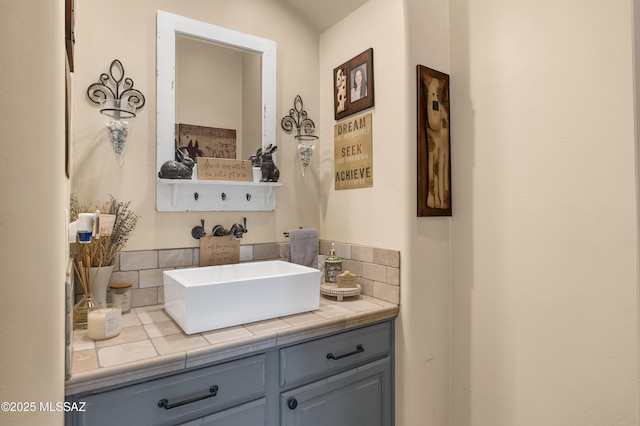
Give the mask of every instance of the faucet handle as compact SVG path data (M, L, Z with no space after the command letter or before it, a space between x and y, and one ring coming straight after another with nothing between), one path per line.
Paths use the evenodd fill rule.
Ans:
M222 225L217 225L213 228L212 232L212 236L221 236L228 235Z
M207 235L206 234L206 233L204 225L204 219L201 219L201 226L196 226L192 228L191 234L194 239L199 239Z
M246 217L243 217L243 224L238 224L240 223L234 224L231 228L231 233L238 239L242 238L243 234L247 232L246 225Z

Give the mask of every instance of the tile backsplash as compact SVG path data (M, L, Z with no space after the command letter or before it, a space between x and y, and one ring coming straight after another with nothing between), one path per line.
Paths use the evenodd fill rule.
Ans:
M162 271L170 269L199 266L199 248L178 248L169 249L121 252L111 277L111 283L127 282L132 284L132 307L155 305L164 303L164 295ZM364 294L398 304L400 288L400 251L340 242L334 242L336 253L343 260L342 267L343 271L348 270L355 274ZM240 245L240 262L280 259L286 260L289 248L289 243L264 243L266 244ZM318 268L324 271L324 260L330 252L332 241L320 240Z

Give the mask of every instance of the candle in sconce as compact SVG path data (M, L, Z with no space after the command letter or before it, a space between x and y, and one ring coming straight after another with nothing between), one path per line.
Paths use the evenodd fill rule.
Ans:
M114 337L120 334L121 330L121 309L108 304L105 306L97 307L89 311L87 315L87 336L93 340L102 340Z

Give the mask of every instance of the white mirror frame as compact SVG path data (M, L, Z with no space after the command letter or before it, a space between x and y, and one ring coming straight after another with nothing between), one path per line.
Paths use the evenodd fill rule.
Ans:
M157 14L157 83L156 104L157 108L156 137L157 173L166 161L175 159L175 124L176 120L175 101L176 35L180 34L236 48L261 54L262 82L262 147L276 144L276 42L159 10ZM204 184L200 191L218 191L211 188L215 181L180 181L167 183L165 179L159 179L157 187L157 211L185 211L189 210L202 211L234 210L275 210L275 194L272 201L262 205L244 205L239 208L227 205L220 206L218 197L206 197L200 202L194 204L190 197L179 193L179 186ZM254 192L260 186L269 186L265 183L254 183ZM181 192L194 194L190 188ZM237 186L238 182L232 182L232 186ZM275 192L271 186L269 193Z

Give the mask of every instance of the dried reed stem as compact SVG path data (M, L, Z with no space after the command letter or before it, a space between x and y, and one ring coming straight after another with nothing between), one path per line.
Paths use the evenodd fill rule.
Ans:
M78 268L78 266L76 266L76 262L72 262L73 265L76 273L80 281L81 286L82 286L85 297L89 297L90 296L90 292L88 292L86 283L83 276L80 272ZM82 269L82 261L80 261L80 269Z

